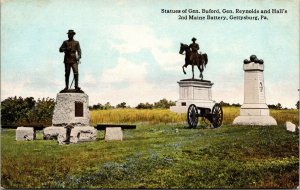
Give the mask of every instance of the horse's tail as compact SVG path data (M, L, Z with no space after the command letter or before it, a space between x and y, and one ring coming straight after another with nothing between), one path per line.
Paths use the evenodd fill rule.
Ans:
M208 62L208 57L206 53L202 54L202 56L204 60L204 65L205 67Z

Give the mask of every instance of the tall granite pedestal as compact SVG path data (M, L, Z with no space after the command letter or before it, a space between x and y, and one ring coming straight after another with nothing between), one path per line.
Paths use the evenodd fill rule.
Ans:
M52 121L52 126L44 129L44 139L57 139L60 144L76 143L83 141L92 141L96 139L97 130L93 127L89 126L89 121L90 119L88 105L88 95L84 93L70 93L67 92L63 93L58 93L57 95L55 107L53 116Z
M213 84L209 81L205 80L189 79L183 79L178 82L179 86L179 100L177 101L175 106L170 106L170 110L177 113L187 113L187 112L189 105L194 104L197 106L201 107L205 107L212 108L216 102L212 100L212 95L211 88Z
M269 109L266 103L265 92L264 77L263 73L264 69L264 65L262 62L258 63L253 61L249 63L244 63L243 68L245 72L244 75L244 103L240 109L240 116L236 117L233 122L234 125L278 125L275 119L269 115Z

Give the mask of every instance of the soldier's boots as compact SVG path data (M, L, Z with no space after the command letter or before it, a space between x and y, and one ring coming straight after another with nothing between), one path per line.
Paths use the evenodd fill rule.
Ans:
M69 82L69 81L68 77L65 77L65 86L64 90L68 90Z
M80 87L78 87L78 79L79 75L77 74L74 75L75 81L75 90L80 90Z

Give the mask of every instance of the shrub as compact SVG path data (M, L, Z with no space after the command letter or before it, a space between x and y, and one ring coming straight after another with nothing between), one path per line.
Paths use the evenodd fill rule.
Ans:
M24 99L25 98L19 97L18 99L15 95L15 97L10 97L6 99L1 102L1 121L2 125L17 125L36 124L51 125L51 124L52 117L54 109L55 101L56 100L48 98L38 99L38 101L35 101L33 97L28 97Z

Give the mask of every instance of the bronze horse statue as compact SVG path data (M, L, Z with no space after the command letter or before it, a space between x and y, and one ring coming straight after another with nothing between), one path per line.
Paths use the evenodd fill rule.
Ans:
M189 65L193 66L192 67L192 71L193 75L192 79L194 79L194 65L198 65L197 66L200 72L200 76L199 76L201 80L203 80L203 76L202 72L203 72L205 67L208 62L208 58L206 53L202 54L196 54L198 55L196 59L191 60L191 58L190 58L192 53L190 48L189 45L188 45L181 43L180 48L179 54L183 54L183 52L187 52L185 54L185 63L182 67L184 75L185 73L186 75L185 69L183 69Z

